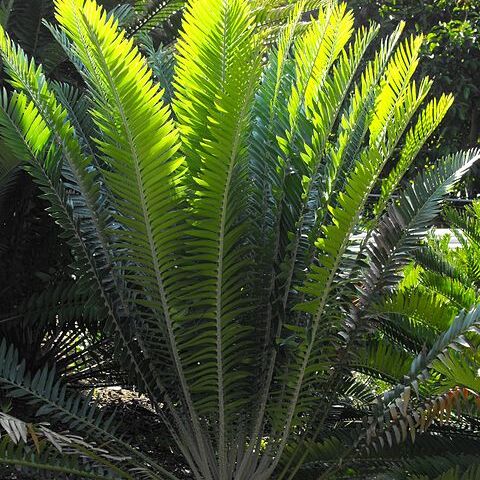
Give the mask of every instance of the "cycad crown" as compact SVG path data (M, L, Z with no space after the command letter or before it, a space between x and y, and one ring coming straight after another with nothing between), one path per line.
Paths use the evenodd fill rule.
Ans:
M422 38L401 40L402 24L370 56L366 55L379 29L375 26L354 31L352 14L342 2L300 2L282 8L281 2L237 0L194 0L185 7L182 29L176 48L173 79L165 98L135 40L117 27L117 20L91 0L55 0L55 14L61 30L53 30L84 79L89 112L77 117L68 86L55 84L1 31L0 44L2 59L13 89L2 94L0 116L2 140L14 151L35 180L72 249L75 285L89 296L85 309L94 310L105 340L114 345L114 357L136 389L149 397L168 433L194 479L248 480L306 478L299 470L317 446L337 445L341 459L370 445L377 447L404 441L407 433L426 428L422 419L439 412L426 407L417 415L423 394L410 397L410 388L426 377L432 361L466 330L476 328L479 311L459 315L459 329L441 336L428 355L399 354L407 363L392 378L383 398L373 408L356 372L363 371L375 378L371 356L361 363L367 339L378 338L382 299L393 291L402 270L440 209L441 201L480 154L475 150L446 157L402 188L405 173L452 103L451 95L434 99L421 108L431 85L430 80L414 81ZM91 478L178 478L170 469L127 444L90 402L67 389L56 371L47 367L31 378L14 349L2 343L0 380L9 396L26 398L44 414L98 445L107 446L110 456L79 440L71 440L72 463L36 450L38 438L54 441L44 430L29 427L34 446L23 438L27 455L3 447L4 461ZM328 460L315 466L327 477L336 464ZM373 206L367 202L377 187L381 196ZM303 12L318 8L318 16L307 21ZM16 420L6 417L2 425L14 425ZM381 179L386 164L394 167Z

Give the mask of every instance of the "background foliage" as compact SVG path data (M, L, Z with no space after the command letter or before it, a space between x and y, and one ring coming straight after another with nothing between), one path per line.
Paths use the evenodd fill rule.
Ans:
M455 97L454 105L447 115L440 130L428 146L427 154L435 152L450 153L459 149L472 147L478 143L480 135L480 3L476 0L349 0L349 4L355 11L358 24L366 24L373 20L379 22L384 32L392 31L401 19L406 22L406 31L412 33L424 33L425 39L422 54L423 60L420 65L419 75L428 75L436 80L431 93L436 95L440 92L452 92ZM478 165L474 170L474 174L464 187L462 196L475 197L480 191Z

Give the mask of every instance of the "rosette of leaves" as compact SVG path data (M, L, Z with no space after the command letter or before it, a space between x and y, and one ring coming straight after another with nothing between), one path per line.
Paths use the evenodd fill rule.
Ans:
M371 53L368 48L379 29L375 26L354 31L352 14L343 3L327 2L313 18L305 16L309 3L284 4L289 20L271 28L279 3L259 6L246 0L194 0L186 5L176 51L168 101L133 38L119 27L118 19L90 0L56 0L54 33L83 77L87 89L84 115L79 118L59 87L2 30L0 52L13 92L3 94L0 111L0 134L36 182L72 252L71 279L84 297L80 302L114 345L111 354L133 386L149 398L163 426L157 437L168 438L189 476L196 479L303 479L310 452L318 451L317 461L309 463L310 472L327 477L362 453L399 444L430 427L452 404L464 405L456 389L433 398L423 388L437 359L462 342L462 334L478 329L479 310L459 314L426 352L416 355L399 344L395 351L374 342L383 331L382 321L389 313L379 307L389 299L413 253L439 211L444 197L480 155L476 149L443 158L404 188L400 181L453 101L447 94L423 104L432 82L414 80L422 38L401 39L402 24ZM180 478L166 463L133 446L98 409L91 397L72 390L67 375L51 366L31 373L14 348L4 341L0 350L0 381L6 395L35 407L37 416L62 425L95 449L84 447L84 457L103 464L94 450L105 445L112 462L100 473L57 463L49 469L55 476L82 475L86 478ZM373 208L365 205L375 187L382 193ZM382 178L383 166L394 157L396 166ZM63 308L64 300L58 298L50 311ZM48 461L38 468L49 471Z

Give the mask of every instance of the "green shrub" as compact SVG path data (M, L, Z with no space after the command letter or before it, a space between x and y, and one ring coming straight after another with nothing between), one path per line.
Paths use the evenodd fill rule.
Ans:
M459 314L454 328L440 335L428 354L400 351L399 377L382 384L382 361L394 354L380 344L366 361L361 361L385 313L377 307L396 286L403 268L439 210L442 199L480 155L476 150L441 159L435 168L421 174L407 187L400 187L402 177L451 104L451 96L442 96L419 110L432 81L412 82L422 38L410 38L399 44L402 26L384 41L369 61L365 55L378 27L353 31L353 17L343 4L326 4L316 19L304 24L301 13L312 4L281 6L243 0L193 0L186 8L176 51L171 104L162 100L163 95L138 47L94 1L57 0L55 15L60 27L55 34L85 79L87 109L77 110L69 103L68 86L50 83L38 66L1 32L0 51L13 91L3 91L0 108L1 135L39 186L73 253L72 274L87 310L94 313L132 385L149 398L166 429L157 435L168 436L194 479L302 479L315 470L327 478L355 453L400 443L426 429L446 406L461 400L457 391L445 392L445 399L426 399L417 385L427 379L430 363L468 329L476 328L480 311ZM31 375L5 340L0 347L0 381L8 395L38 407L37 416L67 427L71 434L54 434L43 425L26 424L6 414L0 421L18 447L4 441L0 450L3 462L89 478L178 478L158 459L136 449L116 432L114 419L104 419L89 396L80 396L50 367ZM389 158L397 158L395 168L380 181L381 171ZM366 202L377 185L381 196L372 209ZM298 473L318 453L308 472Z

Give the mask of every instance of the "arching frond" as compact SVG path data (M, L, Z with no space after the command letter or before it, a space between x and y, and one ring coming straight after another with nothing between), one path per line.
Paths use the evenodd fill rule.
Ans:
M136 0L134 7L137 14L132 23L127 30L128 36L133 36L143 32L148 32L158 27L178 12L180 12L186 7L186 0Z
M419 152L421 148L436 129L453 103L453 96L449 95L444 95L437 99L432 100L422 111L417 121L416 125L409 130L406 135L405 144L402 148L399 161L390 174L382 181L380 198L375 208L377 212L381 212L385 206L387 200L396 188L402 178ZM421 99L424 95L419 96Z
M38 471L46 471L56 475L74 476L76 478L81 478L97 480L118 478L127 479L134 479L130 474L114 465L109 458L106 451L85 442L82 438L68 434L60 434L52 430L45 424L36 424L28 423L4 413L0 413L0 426L6 433L0 441L0 463L6 465L13 465L19 467L28 468ZM117 460L122 461L122 457L116 457Z
M245 279L242 275L242 267L247 265L243 243L246 225L241 223L245 201L239 194L247 189L247 173L246 142L254 92L259 82L260 39L250 33L253 27L251 13L246 3L241 1L221 2L206 0L190 5L185 12L184 31L177 47L174 108L179 122L183 149L186 153L194 193L190 203L191 207L188 249L191 254L190 262L196 265L196 288L187 290L194 312L198 312L200 325L184 336L185 345L196 343L197 354L195 358L201 366L201 376L198 369L191 369L188 375L197 398L196 403L201 412L218 417L219 464L220 476L226 475L226 459L225 440L235 434L231 429L234 411L248 400L238 393L249 389L249 381L243 360L236 355L239 350L246 352L251 351L251 328L241 323L241 315L250 308L245 293Z
M68 119L68 113L56 99L39 67L28 60L24 53L13 45L7 35L1 37L2 55L12 77L12 81L23 93L15 92L10 99L4 94L1 108L2 124L7 140L15 145L23 160L28 163L26 167L37 183L51 207L51 215L64 230L75 253L75 268L78 276L83 280L98 285L94 294L120 336L118 345L128 353L137 375L144 378L143 383L148 384L143 371L138 364L142 361L134 351L135 347L131 339L131 333L125 325L121 314L113 305L114 301L111 296L113 284L111 272L107 270L110 255L106 242L106 232L107 214L102 205L96 171L86 168L90 158L82 156L80 144ZM54 140L61 144L60 150L55 147ZM65 184L60 181L62 173L66 179Z
M365 271L365 295L373 295L383 289L388 289L389 285L396 282L396 274L401 266L407 264L411 255L410 251L418 246L418 239L426 235L426 226L430 224L440 211L441 200L461 178L471 165L480 158L480 152L476 149L445 158L439 162L436 168L424 174L420 174L414 181L402 194L398 202L394 203L381 220L377 231L373 233L371 242L368 248L372 266Z

